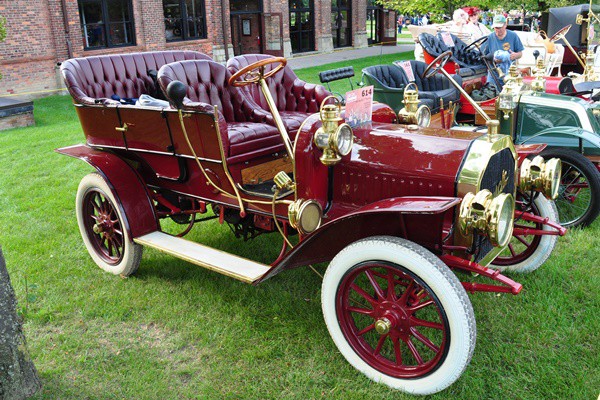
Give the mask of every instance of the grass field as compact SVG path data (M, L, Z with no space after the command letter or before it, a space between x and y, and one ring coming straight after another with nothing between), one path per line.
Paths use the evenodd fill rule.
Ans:
M56 96L35 101L36 127L0 132L0 239L24 319L28 345L45 387L36 399L405 399L412 398L370 381L344 361L329 336L321 315L319 276L304 268L284 272L256 288L151 250L145 250L139 273L125 280L105 273L93 264L82 242L75 218L75 194L80 178L93 170L86 163L54 153L53 149L85 141L69 96ZM600 389L600 276L598 272L600 256L600 222L596 221L589 229L568 232L544 266L530 275L510 275L525 286L520 295L475 294L471 296L478 324L477 347L469 368L456 383L433 399L596 399ZM236 240L228 228L213 221L195 227L189 238L263 262L271 262L279 252L280 239L277 235L263 236L248 244ZM302 78L318 83L316 71L337 67L330 65L297 71ZM354 60L357 75L363 66L393 61L383 57L372 60ZM335 84L335 91L345 91L345 87Z

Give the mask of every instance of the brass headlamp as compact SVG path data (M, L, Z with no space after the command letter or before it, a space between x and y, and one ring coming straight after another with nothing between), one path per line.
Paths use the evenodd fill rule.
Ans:
M344 123L340 124L341 119L341 104L338 98L334 96L328 96L323 101L320 110L320 117L323 125L315 132L314 141L315 145L324 151L319 160L325 165L330 166L337 164L343 156L349 154L352 148L354 137L352 129L348 124ZM330 99L334 99L334 104L325 104Z
M506 245L512 236L515 204L512 194L503 193L495 197L489 190L484 189L475 194L470 192L465 195L461 203L458 221L459 229L463 235L469 234L474 230L486 235L494 246L498 246L502 247Z
M402 124L406 124L417 125L423 127L428 127L431 119L431 113L429 109L426 105L419 106L418 87L413 81L405 87L403 102L405 106L398 113L399 122ZM410 88L414 85L414 89Z
M288 216L290 225L301 233L306 234L313 232L320 227L322 219L322 208L318 202L314 200L306 200L300 199L290 204L288 208Z
M521 164L519 180L519 187L524 192L532 190L540 192L546 197L553 200L557 198L559 190L561 177L561 161L557 158L552 158L546 162L542 156L536 156L533 160L525 159Z

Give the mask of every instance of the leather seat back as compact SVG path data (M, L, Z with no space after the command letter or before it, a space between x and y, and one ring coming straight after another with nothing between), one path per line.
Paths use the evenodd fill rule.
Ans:
M171 81L178 80L187 85L187 98L192 102L205 104L218 107L226 122L244 122L253 121L252 114L253 109L243 94L241 88L230 86L228 82L232 74L222 65L213 61L203 60L189 60L169 64L164 66L159 70L158 79L161 86L164 90Z
M405 87L409 82L405 74L397 67L393 65L377 65L369 67L363 69L363 76L367 76L372 81L374 81L388 88L401 89Z
M424 32L418 35L419 42L425 51L434 58L451 49L446 45L446 44L436 36L429 33Z
M308 83L298 78L297 76L289 66L285 66L282 70L277 73L266 80L268 86L277 108L280 111L294 111L308 113L318 112L322 101L331 94L322 86ZM230 59L227 64L227 68L232 74L253 63L262 60L273 58L273 56L262 54L245 54ZM254 101L260 105L263 109L268 110L268 104L259 86L255 84L246 86L243 91L250 95ZM278 63L274 63L265 66L265 73L277 67Z
M104 104L119 103L109 98L114 95L124 98L137 98L143 94L153 94L158 89L153 80L148 74L148 70L158 70L164 65L172 62L184 60L211 60L211 57L196 51L158 51L151 52L105 55L71 59L62 63L61 70L67 89L77 104Z

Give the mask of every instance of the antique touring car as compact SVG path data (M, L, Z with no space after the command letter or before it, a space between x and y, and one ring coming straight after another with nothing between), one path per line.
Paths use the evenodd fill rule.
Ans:
M373 380L407 392L422 394L438 392L453 383L468 365L475 345L476 327L472 306L466 293L480 291L519 293L522 286L489 266L516 235L534 235L526 249L506 258L510 267L540 255L540 238L554 238L565 231L536 211L553 206L535 190L549 197L556 195L561 163L537 158L519 172L516 163L539 148L517 153L509 136L496 134L494 123L486 136L471 132L452 134L448 131L394 124L397 115L385 105L373 106L373 122L354 130L344 122L342 108L323 88L300 81L282 59L259 56L237 56L227 68L196 52L156 52L71 59L62 64L62 71L88 143L60 149L60 153L82 159L98 170L82 179L76 198L76 215L84 242L95 263L107 272L128 276L139 267L143 247L150 247L248 283L257 284L289 268L330 261L322 283L322 306L326 324L338 349L353 366ZM219 221L231 225L237 236L247 239L263 233L279 232L284 238L280 256L269 265L225 253L165 232L161 226L168 218L185 226L184 235L211 210ZM161 87L172 105L129 105L130 99L149 94L161 97ZM521 204L516 214L514 197L518 187L537 201ZM474 282L471 272L493 280L495 284ZM289 239L293 234L299 237L294 247ZM451 270L461 273L462 282Z

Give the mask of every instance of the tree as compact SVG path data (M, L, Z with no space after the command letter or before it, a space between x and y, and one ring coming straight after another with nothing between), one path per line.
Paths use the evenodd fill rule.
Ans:
M410 0L376 0L378 4L404 14L413 14L417 13L422 14L426 13L451 15L455 9L465 5L464 1L454 0L421 0L417 2ZM540 9L540 4L544 4L546 8L560 7L580 4L586 1L576 0L547 0L543 2L539 0L508 0L503 3L504 10L520 10L524 7L526 11L545 11ZM483 10L495 10L498 6L497 0L474 0L467 3L470 6L475 6Z
M24 399L31 396L42 387L34 365L28 353L25 339L22 329L22 324L16 312L17 301L11 284L3 254L0 247L0 399Z

